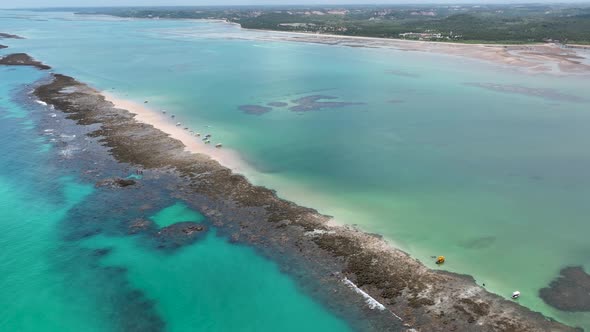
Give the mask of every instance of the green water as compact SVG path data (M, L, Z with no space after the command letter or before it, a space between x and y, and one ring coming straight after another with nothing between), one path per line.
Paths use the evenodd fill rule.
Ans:
M63 176L45 167L46 154L32 129L32 124L27 119L27 111L10 101L10 92L21 84L29 83L41 77L39 73L30 69L9 70L0 68L0 162L0 209L1 213L0 252L0 308L0 326L3 331L94 331L103 331L109 327L108 322L97 321L93 301L77 295L84 294L77 288L63 282L65 275L56 270L57 264L69 259L61 249L61 242L56 229L68 210L82 200L92 191L92 187L78 183L72 178ZM41 186L34 185L41 175L47 181ZM46 197L48 190L52 192L52 198Z
M104 331L110 328L109 322L98 320L92 299L79 296L82 292L76 287L63 283L64 276L55 269L55 261L66 258L60 256L59 241L55 228L66 211L86 196L92 187L84 186L64 179L61 185L65 201L57 206L30 192L24 191L11 180L1 175L0 180L0 208L2 212L2 224L3 230L0 236L0 245L3 249L0 255L2 275L0 279L0 305L3 309L0 315L0 325L4 331Z
M96 237L86 244L91 247L112 247L114 252L101 262L106 266L125 266L128 270L129 280L137 287L145 291L149 298L155 300L158 312L167 323L167 331L348 331L347 326L343 322L331 317L322 307L300 293L290 279L282 275L275 265L258 257L252 250L228 244L226 240L216 237L213 231L205 239L173 255L143 250L130 239Z
M589 77L525 74L512 68L456 57L378 49L365 49L259 40L266 33L248 32L224 24L183 21L120 20L94 17L79 18L70 13L8 13L0 28L30 38L25 40L4 41L12 50L28 52L54 66L57 71L74 76L117 95L139 101L147 100L155 110L166 109L194 131L213 133L213 140L239 153L249 166L247 175L253 182L275 188L280 195L334 216L340 222L358 225L369 231L379 233L433 268L432 255L446 255L445 269L470 274L493 291L505 296L517 289L523 293L519 303L568 323L590 328L588 313L566 313L550 308L536 295L567 265L582 265L590 272L589 222L590 154L586 144L590 138L590 116L587 92L590 82ZM292 100L317 93L366 104L302 114L279 108L258 117L237 110L240 105ZM493 91L464 83L491 83L545 89L579 98L553 98Z
M70 332L141 331L349 331L347 323L328 312L321 305L302 293L289 276L282 274L275 264L257 255L252 249L231 244L212 230L205 239L180 251L162 252L143 246L136 237L103 235L77 240L63 236L81 223L79 210L88 207L107 209L111 206L95 207L101 202L90 198L96 192L92 183L83 182L52 158L59 148L49 142L49 137L38 134L32 115L47 112L37 105L27 109L16 101L18 91L44 75L33 69L0 67L0 181L0 331L56 331ZM179 221L203 221L204 217L179 202L154 214L152 218L161 228ZM163 330L157 324L141 325L150 320L163 323ZM96 256L105 248L111 249L105 257ZM128 218L125 213L118 213L122 221ZM109 222L98 217L96 223ZM75 168L73 174L81 174Z
M180 221L189 221L198 222L202 221L206 218L201 214L188 208L184 203L178 202L173 205L166 208L160 211L156 214L149 218L156 223L160 227L166 227Z

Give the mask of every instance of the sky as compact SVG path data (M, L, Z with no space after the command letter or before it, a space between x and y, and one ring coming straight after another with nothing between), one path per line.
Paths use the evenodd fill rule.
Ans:
M186 5L202 6L209 5L282 5L305 4L363 4L428 3L534 3L551 3L560 2L579 3L590 2L590 0L0 0L0 8L50 7L82 7L87 6L91 7L108 6L159 6Z

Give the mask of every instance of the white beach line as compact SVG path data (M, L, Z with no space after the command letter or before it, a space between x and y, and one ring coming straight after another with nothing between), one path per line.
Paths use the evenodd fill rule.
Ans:
M108 92L100 91L106 100L111 102L118 108L126 110L135 115L135 119L140 122L151 125L183 143L186 151L193 153L197 153L206 155L228 168L237 173L244 174L252 174L254 171L240 156L236 151L226 148L216 148L215 144L220 142L213 142L210 144L205 144L202 140L206 133L202 131L200 136L196 136L190 132L199 132L194 128L184 129L185 125L178 126L177 124L180 120L176 117L172 119L169 111L165 114L149 108L139 103L132 101L120 98Z

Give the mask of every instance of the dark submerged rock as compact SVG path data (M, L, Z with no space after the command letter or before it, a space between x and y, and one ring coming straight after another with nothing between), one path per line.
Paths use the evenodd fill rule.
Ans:
M272 107L284 107L288 105L288 103L282 102L270 102L266 105L268 105Z
M1 33L0 31L0 39L24 39L26 38L17 35L5 33Z
M136 184L136 181L131 179L117 179L116 182L120 187L125 187Z
M0 43L0 49L4 49L8 47L9 46L1 45Z
M163 228L155 235L158 241L158 248L165 249L172 249L184 246L192 243L198 239L200 235L205 233L206 229L204 225L194 222L187 221L183 222L179 222Z
M112 248L100 248L102 249L97 249L93 250L93 255L97 257L103 257L108 255L112 250Z
M152 221L145 219L139 218L141 219L138 219L132 220L128 222L127 230L128 234L132 234L143 233L147 232L154 231L155 227L155 225Z
M131 186L136 184L137 183L135 180L131 179L126 179L120 178L116 177L118 178L112 178L104 179L100 181L96 182L95 186L98 187L102 187L121 188Z
M272 108L263 106L255 105L242 105L238 107L238 109L247 114L254 115L261 115L269 112L273 109Z
M42 70L47 70L52 68L34 59L28 55L24 53L15 53L13 54L7 55L1 58L0 59L0 65L24 66L32 66Z
M302 112L317 111L322 109L339 108L349 106L358 105L362 105L365 103L353 102L340 102L330 101L332 102L320 101L321 100L330 100L337 99L337 97L324 95L312 95L293 100L296 105L288 109L294 112Z
M541 289L539 292L540 297L548 304L562 311L575 312L590 312L590 274L586 273L580 265L573 267L566 267L560 271L560 275L550 283L549 287Z
M466 86L481 88L497 92L537 97L550 100L559 101L582 102L586 102L589 101L585 98L560 92L559 90L550 88L535 88L512 84L483 83L479 82L468 82L463 84Z

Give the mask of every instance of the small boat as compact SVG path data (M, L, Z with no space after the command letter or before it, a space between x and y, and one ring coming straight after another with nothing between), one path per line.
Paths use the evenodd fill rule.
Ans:
M204 143L206 144L210 144L210 141L209 140L205 140Z
M511 298L514 299L515 299L519 298L521 294L520 291L514 291L512 294Z
M188 130L189 128L188 127L184 127L184 130Z
M165 110L160 111L164 114L165 114L168 112Z
M218 143L214 146L217 148L221 148L222 146L222 144L220 143Z
M212 135L210 134L206 134L205 137L208 138L212 137Z
M177 125L175 126L181 126L181 123L179 122L175 124Z
M445 261L445 257L443 256L438 256L436 262L434 262L438 265L443 264Z
M201 140L205 141L210 140L206 137L205 137Z
M196 133L196 134L194 135L198 137L202 135L200 133Z

